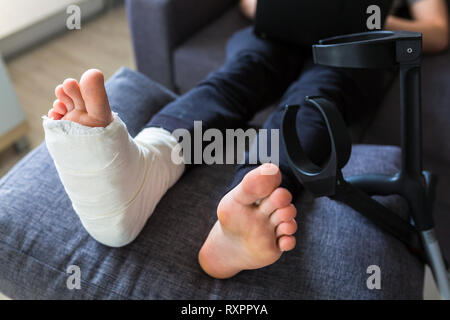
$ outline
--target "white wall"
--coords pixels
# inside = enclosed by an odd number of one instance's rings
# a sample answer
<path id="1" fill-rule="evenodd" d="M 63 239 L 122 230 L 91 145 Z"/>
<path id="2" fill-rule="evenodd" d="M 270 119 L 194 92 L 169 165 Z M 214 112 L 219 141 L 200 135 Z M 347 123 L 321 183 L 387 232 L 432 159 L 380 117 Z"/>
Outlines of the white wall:
<path id="1" fill-rule="evenodd" d="M 66 29 L 66 22 L 67 16 L 66 9 L 68 5 L 73 4 L 80 5 L 82 17 L 82 22 L 92 16 L 99 12 L 104 8 L 105 0 L 0 0 L 0 52 L 7 58 L 21 52 L 32 46 L 37 44 Z"/>
<path id="2" fill-rule="evenodd" d="M 64 11 L 69 4 L 82 2 L 79 0 L 40 0 L 36 1 L 24 0 L 0 0 L 0 38 L 5 38 L 5 37 L 30 26 L 61 11 Z"/>

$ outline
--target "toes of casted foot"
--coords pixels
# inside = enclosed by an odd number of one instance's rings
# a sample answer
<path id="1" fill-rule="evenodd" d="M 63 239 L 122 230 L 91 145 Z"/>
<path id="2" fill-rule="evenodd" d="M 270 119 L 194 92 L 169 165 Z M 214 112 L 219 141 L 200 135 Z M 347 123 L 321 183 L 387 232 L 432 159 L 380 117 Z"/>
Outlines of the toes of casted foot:
<path id="1" fill-rule="evenodd" d="M 283 222 L 279 224 L 276 228 L 276 236 L 277 238 L 284 235 L 293 235 L 297 230 L 297 224 L 295 220 L 294 219 L 287 222 Z"/>
<path id="2" fill-rule="evenodd" d="M 281 252 L 282 251 L 289 251 L 295 248 L 296 242 L 296 240 L 294 236 L 290 236 L 284 235 L 285 236 L 281 236 L 278 240 L 278 246 Z"/>
<path id="3" fill-rule="evenodd" d="M 239 202 L 245 205 L 250 205 L 270 195 L 281 183 L 281 174 L 277 166 L 273 164 L 264 164 L 247 173 L 241 182 L 232 192 L 235 199 Z M 266 175 L 261 173 L 265 171 L 276 171 L 276 174 Z"/>
<path id="4" fill-rule="evenodd" d="M 75 106 L 73 100 L 65 93 L 62 83 L 55 88 L 55 95 L 57 99 L 64 103 L 67 109 L 67 111 L 69 111 L 73 110 Z"/>
<path id="5" fill-rule="evenodd" d="M 266 198 L 259 204 L 259 210 L 264 214 L 269 215 L 277 209 L 287 207 L 291 203 L 292 199 L 292 195 L 287 189 L 283 188 L 277 188 Z"/>
<path id="6" fill-rule="evenodd" d="M 103 86 L 104 80 L 104 76 L 101 70 L 97 69 L 89 69 L 83 73 L 80 79 L 80 85 L 85 82 L 87 81 L 94 85 L 97 84 L 102 84 Z"/>
<path id="7" fill-rule="evenodd" d="M 295 219 L 296 215 L 297 215 L 297 211 L 296 207 L 292 204 L 277 210 L 271 214 L 270 219 L 270 221 L 273 226 L 277 226 L 282 223 L 284 222 L 288 222 L 294 219 Z"/>
<path id="8" fill-rule="evenodd" d="M 53 110 L 58 113 L 62 115 L 63 116 L 67 113 L 67 109 L 65 105 L 65 104 L 58 99 L 56 99 L 53 104 Z"/>
<path id="9" fill-rule="evenodd" d="M 64 92 L 71 98 L 74 103 L 75 110 L 76 109 L 83 110 L 85 110 L 85 104 L 81 94 L 80 88 L 78 82 L 74 79 L 69 78 L 65 80 L 64 79 L 63 86 Z"/>
<path id="10" fill-rule="evenodd" d="M 64 116 L 62 115 L 57 112 L 52 108 L 53 109 L 50 109 L 48 113 L 48 117 L 55 120 L 59 120 Z"/>

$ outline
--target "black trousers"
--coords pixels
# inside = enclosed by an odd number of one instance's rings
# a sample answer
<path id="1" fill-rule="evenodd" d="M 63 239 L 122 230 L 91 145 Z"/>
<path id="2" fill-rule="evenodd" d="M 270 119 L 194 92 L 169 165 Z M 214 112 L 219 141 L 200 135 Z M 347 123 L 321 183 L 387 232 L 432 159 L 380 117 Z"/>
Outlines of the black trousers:
<path id="1" fill-rule="evenodd" d="M 385 72 L 377 70 L 338 69 L 316 65 L 312 62 L 311 48 L 299 48 L 260 38 L 253 34 L 253 28 L 247 28 L 236 33 L 229 41 L 227 47 L 227 60 L 221 68 L 211 74 L 197 86 L 165 107 L 150 120 L 146 127 L 161 127 L 171 132 L 180 127 L 194 132 L 194 121 L 202 121 L 203 129 L 216 128 L 223 131 L 229 128 L 245 128 L 247 123 L 257 112 L 278 101 L 279 107 L 272 113 L 264 124 L 263 129 L 280 129 L 283 110 L 286 104 L 299 104 L 300 109 L 297 115 L 297 133 L 304 150 L 315 163 L 320 164 L 328 158 L 330 147 L 329 137 L 322 116 L 305 102 L 305 96 L 322 96 L 334 102 L 348 125 L 358 121 L 364 114 L 373 112 L 383 96 L 385 88 Z M 290 190 L 294 197 L 300 192 L 301 186 L 291 171 L 286 158 L 282 141 L 278 141 L 280 147 L 279 164 L 282 175 L 282 186 Z M 249 164 L 247 152 L 245 164 L 239 166 L 231 188 L 241 181 L 245 174 L 260 164 Z M 269 133 L 269 151 L 271 142 Z"/>

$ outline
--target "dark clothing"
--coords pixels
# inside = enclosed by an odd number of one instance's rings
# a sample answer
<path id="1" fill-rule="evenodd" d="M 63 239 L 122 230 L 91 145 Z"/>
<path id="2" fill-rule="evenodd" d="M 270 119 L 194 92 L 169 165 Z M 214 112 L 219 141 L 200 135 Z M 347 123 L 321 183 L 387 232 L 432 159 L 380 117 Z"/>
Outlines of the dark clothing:
<path id="1" fill-rule="evenodd" d="M 230 40 L 227 46 L 227 60 L 221 68 L 211 74 L 197 86 L 190 91 L 169 104 L 152 118 L 146 127 L 161 127 L 171 132 L 178 128 L 184 128 L 193 133 L 194 121 L 202 121 L 204 130 L 211 128 L 222 130 L 229 128 L 245 128 L 246 124 L 259 111 L 279 100 L 279 107 L 272 113 L 263 126 L 266 129 L 280 129 L 283 109 L 286 104 L 299 104 L 300 108 L 297 117 L 297 132 L 303 148 L 313 162 L 319 164 L 327 159 L 330 148 L 329 137 L 322 116 L 314 109 L 304 102 L 306 96 L 322 96 L 334 102 L 348 124 L 355 122 L 363 115 L 374 110 L 383 95 L 383 72 L 379 70 L 338 69 L 315 65 L 311 58 L 311 48 L 297 48 L 255 36 L 251 27 L 236 33 Z M 284 150 L 280 140 L 279 165 L 283 179 L 282 185 L 292 192 L 295 198 L 301 187 L 289 167 Z M 246 163 L 238 167 L 232 187 L 241 181 L 244 175 L 258 165 Z"/>

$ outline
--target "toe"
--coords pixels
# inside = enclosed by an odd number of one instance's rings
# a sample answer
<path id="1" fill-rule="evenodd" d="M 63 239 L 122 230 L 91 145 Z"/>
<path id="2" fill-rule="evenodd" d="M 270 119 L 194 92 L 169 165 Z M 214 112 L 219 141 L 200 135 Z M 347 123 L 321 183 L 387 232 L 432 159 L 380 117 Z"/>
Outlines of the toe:
<path id="1" fill-rule="evenodd" d="M 266 163 L 262 165 L 261 165 L 259 169 L 260 169 L 260 174 L 265 175 L 277 175 L 277 174 L 279 171 L 278 166 L 274 164 L 270 163 Z"/>
<path id="2" fill-rule="evenodd" d="M 67 109 L 64 103 L 58 99 L 54 101 L 53 106 L 53 110 L 58 113 L 62 115 L 63 116 L 67 113 Z"/>
<path id="3" fill-rule="evenodd" d="M 297 210 L 293 204 L 291 204 L 286 207 L 279 209 L 276 210 L 270 217 L 270 221 L 273 226 L 277 226 L 283 222 L 288 222 L 292 220 L 296 217 L 297 213 Z"/>
<path id="4" fill-rule="evenodd" d="M 65 93 L 72 99 L 74 103 L 75 109 L 82 110 L 86 110 L 84 101 L 81 94 L 80 88 L 77 81 L 74 79 L 69 79 L 71 78 L 67 79 L 63 82 L 63 88 Z"/>
<path id="5" fill-rule="evenodd" d="M 264 164 L 247 173 L 239 185 L 231 191 L 232 196 L 235 200 L 244 205 L 250 205 L 270 195 L 281 183 L 281 174 L 278 168 L 273 164 Z M 263 173 L 269 171 L 276 171 L 276 173 L 269 175 Z"/>
<path id="6" fill-rule="evenodd" d="M 66 107 L 68 112 L 74 109 L 75 107 L 73 100 L 64 92 L 63 85 L 61 84 L 57 86 L 55 90 L 55 94 L 58 100 L 60 100 Z"/>
<path id="7" fill-rule="evenodd" d="M 291 236 L 281 236 L 278 240 L 278 246 L 281 252 L 282 251 L 289 251 L 295 248 L 296 242 L 296 241 L 295 237 Z"/>
<path id="8" fill-rule="evenodd" d="M 272 213 L 277 209 L 287 207 L 291 203 L 292 199 L 291 193 L 287 189 L 281 188 L 277 188 L 266 198 L 262 201 L 259 207 L 260 212 L 268 216 Z"/>
<path id="9" fill-rule="evenodd" d="M 294 234 L 297 230 L 297 224 L 295 220 L 292 220 L 288 222 L 283 222 L 279 224 L 276 228 L 276 236 L 277 238 L 284 235 L 290 235 Z"/>
<path id="10" fill-rule="evenodd" d="M 52 108 L 53 109 L 50 109 L 48 113 L 48 117 L 55 120 L 59 120 L 64 116 L 58 113 Z"/>
<path id="11" fill-rule="evenodd" d="M 100 70 L 94 69 L 90 69 L 83 74 L 80 81 L 80 87 L 82 96 L 85 102 L 86 107 L 89 115 L 97 119 L 109 119 L 111 116 L 111 112 L 109 104 L 107 95 L 104 84 L 104 78 L 103 74 Z"/>

